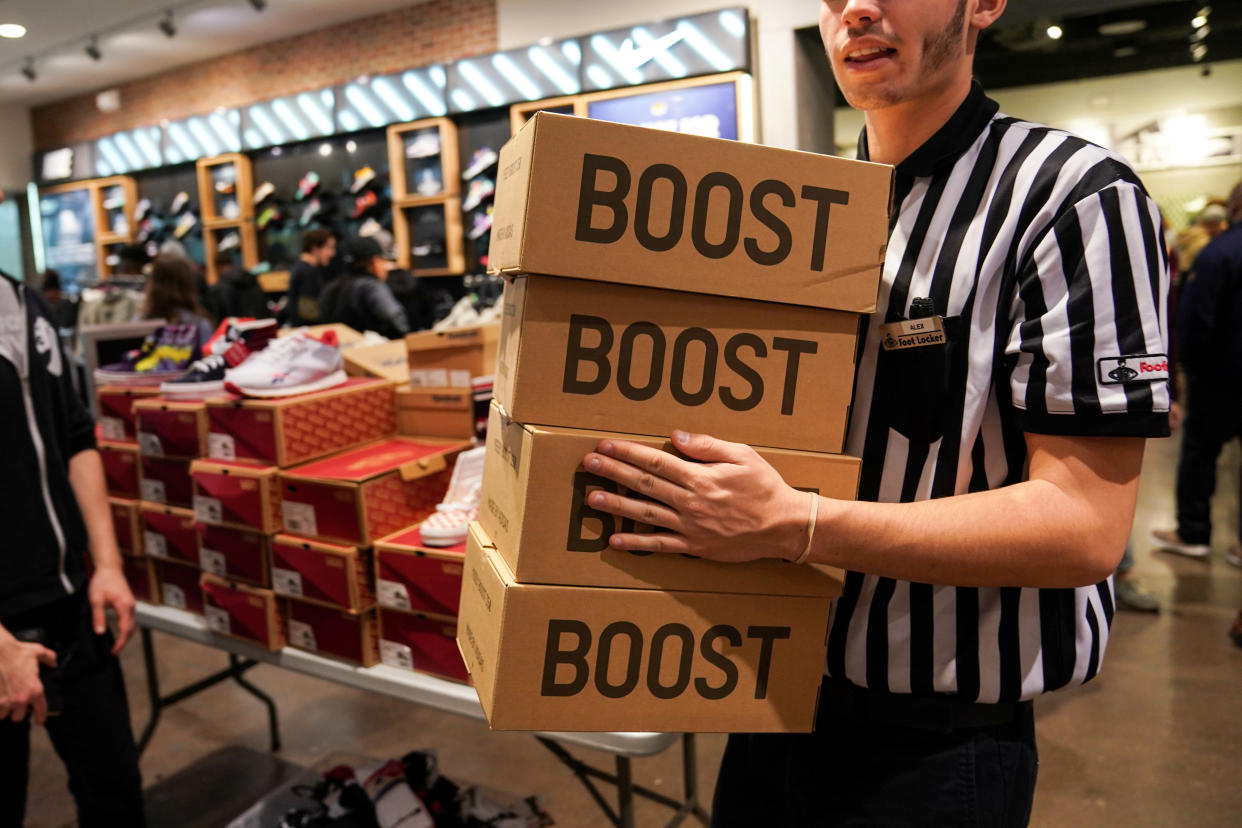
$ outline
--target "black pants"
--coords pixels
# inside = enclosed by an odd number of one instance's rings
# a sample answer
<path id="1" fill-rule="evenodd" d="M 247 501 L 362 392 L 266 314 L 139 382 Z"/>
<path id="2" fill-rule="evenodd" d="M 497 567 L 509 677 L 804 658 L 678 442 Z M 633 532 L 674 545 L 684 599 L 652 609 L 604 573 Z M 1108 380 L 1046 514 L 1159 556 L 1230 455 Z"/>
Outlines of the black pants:
<path id="1" fill-rule="evenodd" d="M 844 710 L 822 695 L 817 730 L 811 734 L 731 734 L 718 777 L 712 816 L 712 828 L 737 828 L 772 825 L 787 828 L 922 828 L 949 826 L 968 828 L 1016 828 L 1028 825 L 1038 765 L 1031 705 L 1018 706 L 1012 721 L 997 725 L 942 727 L 943 717 L 921 726 L 909 723 L 909 716 L 897 717 Z M 901 704 L 900 697 L 885 695 L 885 702 Z"/>
<path id="2" fill-rule="evenodd" d="M 1216 486 L 1217 461 L 1224 445 L 1242 433 L 1242 398 L 1208 390 L 1212 387 L 1191 377 L 1188 383 L 1188 413 L 1183 429 L 1183 437 L 1177 473 L 1177 507 L 1178 533 L 1185 542 L 1197 544 L 1209 544 L 1211 536 L 1210 501 Z"/>
<path id="3" fill-rule="evenodd" d="M 53 673 L 45 669 L 41 675 L 50 706 L 60 712 L 47 718 L 46 727 L 54 748 L 66 766 L 81 828 L 122 826 L 140 828 L 145 824 L 137 751 L 132 733 L 124 684 L 118 659 L 111 654 L 112 634 L 94 635 L 89 608 L 83 596 L 72 596 L 50 606 L 2 621 L 11 634 L 36 629 L 44 632 L 44 644 L 58 653 L 58 667 Z M 22 826 L 24 822 L 29 770 L 30 716 L 19 724 L 7 719 L 0 723 L 0 826 Z"/>

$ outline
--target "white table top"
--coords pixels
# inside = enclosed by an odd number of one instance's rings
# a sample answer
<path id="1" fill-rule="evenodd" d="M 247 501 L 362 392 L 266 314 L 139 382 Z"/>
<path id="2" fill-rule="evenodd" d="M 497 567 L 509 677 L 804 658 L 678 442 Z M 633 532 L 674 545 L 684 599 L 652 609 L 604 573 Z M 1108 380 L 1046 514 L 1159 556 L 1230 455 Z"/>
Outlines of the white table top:
<path id="1" fill-rule="evenodd" d="M 290 647 L 273 652 L 257 644 L 209 630 L 202 617 L 174 608 L 139 602 L 136 611 L 137 624 L 145 627 L 226 651 L 257 662 L 270 664 L 334 682 L 480 720 L 486 720 L 476 692 L 471 686 L 421 673 L 405 671 L 382 664 L 364 668 Z M 642 757 L 660 753 L 678 741 L 680 734 L 650 733 L 536 733 L 559 742 L 592 748 L 623 756 Z"/>

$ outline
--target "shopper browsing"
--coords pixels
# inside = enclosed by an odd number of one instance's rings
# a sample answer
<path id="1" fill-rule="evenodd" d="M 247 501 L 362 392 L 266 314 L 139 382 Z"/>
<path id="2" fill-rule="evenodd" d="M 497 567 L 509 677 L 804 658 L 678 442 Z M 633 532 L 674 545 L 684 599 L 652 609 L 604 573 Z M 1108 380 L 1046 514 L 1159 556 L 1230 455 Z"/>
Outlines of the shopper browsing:
<path id="1" fill-rule="evenodd" d="M 851 104 L 867 113 L 859 157 L 897 165 L 892 227 L 876 313 L 865 324 L 847 452 L 862 457 L 860 502 L 839 501 L 792 489 L 749 447 L 678 431 L 673 444 L 694 463 L 625 441 L 604 440 L 583 464 L 658 503 L 595 491 L 590 506 L 667 529 L 666 534 L 613 534 L 611 545 L 624 550 L 690 554 L 726 562 L 769 557 L 834 565 L 848 571 L 843 594 L 834 605 L 817 733 L 809 735 L 731 735 L 717 782 L 714 825 L 1026 825 L 1038 769 L 1031 699 L 1093 679 L 1100 669 L 1114 609 L 1111 581 L 1131 526 L 1145 438 L 1167 435 L 1169 404 L 1161 312 L 1168 283 L 1157 208 L 1126 161 L 1073 135 L 1003 115 L 970 76 L 978 35 L 1002 15 L 1006 0 L 824 0 L 820 30 L 839 86 Z M 898 350 L 881 348 L 884 326 L 913 317 L 939 317 L 948 341 Z"/>
<path id="2" fill-rule="evenodd" d="M 290 272 L 287 305 L 288 323 L 293 326 L 312 325 L 320 323 L 319 297 L 325 283 L 326 269 L 336 254 L 336 238 L 329 230 L 313 229 L 305 232 L 302 237 L 302 253 Z"/>
<path id="3" fill-rule="evenodd" d="M 36 292 L 0 272 L 0 455 L 5 458 L 0 483 L 0 521 L 5 533 L 0 549 L 0 826 L 23 825 L 26 802 L 31 722 L 45 728 L 66 766 L 81 825 L 144 825 L 142 790 L 123 680 L 116 655 L 133 632 L 135 601 L 123 575 L 106 496 L 102 462 L 95 448 L 93 423 L 72 386 L 69 361 L 60 348 L 49 309 Z M 119 623 L 116 641 L 107 630 L 105 611 L 114 609 Z M 87 579 L 84 557 L 89 550 L 95 573 Z"/>
<path id="4" fill-rule="evenodd" d="M 400 338 L 410 331 L 406 313 L 386 283 L 387 275 L 394 265 L 378 242 L 371 238 L 354 238 L 346 242 L 342 250 L 346 273 L 329 283 L 320 296 L 321 320 L 327 323 L 343 323 L 359 331 L 374 331 L 389 338 Z"/>

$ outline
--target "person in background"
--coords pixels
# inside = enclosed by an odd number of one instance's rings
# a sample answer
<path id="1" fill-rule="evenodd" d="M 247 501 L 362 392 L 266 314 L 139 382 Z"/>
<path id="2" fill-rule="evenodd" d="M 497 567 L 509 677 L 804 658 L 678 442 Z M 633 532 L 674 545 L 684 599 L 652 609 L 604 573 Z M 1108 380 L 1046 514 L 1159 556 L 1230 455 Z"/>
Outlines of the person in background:
<path id="1" fill-rule="evenodd" d="M 41 288 L 44 298 L 52 312 L 53 320 L 58 330 L 73 329 L 77 325 L 78 304 L 63 297 L 60 274 L 54 269 L 49 268 L 42 274 L 41 283 Z"/>
<path id="2" fill-rule="evenodd" d="M 125 245 L 117 252 L 118 260 L 112 278 L 116 279 L 133 280 L 141 278 L 144 268 L 149 261 L 144 248 L 138 245 Z"/>
<path id="3" fill-rule="evenodd" d="M 1242 434 L 1242 224 L 1242 181 L 1233 190 L 1228 202 L 1229 228 L 1200 250 L 1194 260 L 1194 276 L 1185 283 L 1178 312 L 1176 332 L 1180 358 L 1186 374 L 1187 408 L 1177 476 L 1177 528 L 1152 530 L 1151 539 L 1163 550 L 1203 560 L 1211 555 L 1211 524 L 1210 501 L 1216 485 L 1217 460 L 1224 445 Z M 1225 557 L 1231 563 L 1242 567 L 1242 547 L 1234 544 Z"/>
<path id="4" fill-rule="evenodd" d="M 176 239 L 167 239 L 158 247 L 158 254 L 179 256 L 189 262 L 195 279 L 196 294 L 200 307 L 207 307 L 208 287 L 203 266 L 191 258 L 184 244 Z"/>
<path id="5" fill-rule="evenodd" d="M 217 282 L 208 289 L 206 308 L 218 322 L 229 316 L 238 317 L 266 318 L 271 316 L 266 299 L 255 275 L 236 264 L 229 252 L 217 252 L 214 262 L 217 272 Z"/>
<path id="6" fill-rule="evenodd" d="M 342 257 L 346 268 L 345 274 L 330 282 L 319 297 L 321 321 L 327 323 L 343 323 L 359 331 L 374 331 L 391 339 L 402 337 L 411 329 L 404 309 L 386 283 L 387 276 L 394 266 L 379 243 L 371 238 L 352 238 L 343 245 Z"/>
<path id="7" fill-rule="evenodd" d="M 336 238 L 330 231 L 322 229 L 311 229 L 302 235 L 302 253 L 290 272 L 287 300 L 287 313 L 289 325 L 295 326 L 319 324 L 320 318 L 319 296 L 326 282 L 326 269 L 336 254 Z"/>
<path id="8" fill-rule="evenodd" d="M 117 656 L 133 632 L 135 601 L 125 577 L 112 526 L 101 459 L 95 445 L 94 424 L 73 387 L 69 359 L 60 347 L 48 308 L 36 291 L 0 272 L 0 449 L 5 471 L 0 477 L 0 524 L 5 528 L 0 550 L 0 826 L 21 826 L 25 818 L 32 724 L 44 728 L 65 766 L 81 826 L 143 826 L 145 822 L 141 781 L 121 668 Z M 107 628 L 106 610 L 115 610 L 119 626 L 115 640 Z M 87 575 L 86 555 L 93 563 L 93 574 Z"/>
<path id="9" fill-rule="evenodd" d="M 143 319 L 162 319 L 170 324 L 191 325 L 197 327 L 197 340 L 200 346 L 208 341 L 213 331 L 213 326 L 205 316 L 196 298 L 193 268 L 188 259 L 179 256 L 163 254 L 153 260 L 150 274 L 146 281 L 142 315 Z"/>

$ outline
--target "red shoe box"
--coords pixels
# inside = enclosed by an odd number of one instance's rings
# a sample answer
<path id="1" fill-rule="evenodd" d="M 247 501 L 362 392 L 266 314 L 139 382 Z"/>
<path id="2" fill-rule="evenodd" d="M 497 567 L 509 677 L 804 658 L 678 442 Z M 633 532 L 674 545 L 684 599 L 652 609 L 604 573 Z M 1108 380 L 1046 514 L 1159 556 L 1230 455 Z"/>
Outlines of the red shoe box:
<path id="1" fill-rule="evenodd" d="M 207 626 L 215 632 L 258 643 L 273 651 L 280 650 L 284 645 L 284 631 L 275 594 L 270 590 L 230 581 L 209 573 L 201 573 L 199 590 Z"/>
<path id="2" fill-rule="evenodd" d="M 265 587 L 269 585 L 268 538 L 263 533 L 251 530 L 211 525 L 196 521 L 195 530 L 198 540 L 198 564 L 203 571 L 231 580 L 243 581 L 258 586 Z"/>
<path id="3" fill-rule="evenodd" d="M 376 564 L 376 594 L 380 607 L 411 612 L 421 612 L 456 617 L 459 609 L 466 541 L 451 547 L 436 548 L 424 546 L 418 526 L 397 532 L 376 542 L 374 549 Z"/>
<path id="4" fill-rule="evenodd" d="M 149 557 L 176 561 L 196 567 L 199 561 L 198 546 L 193 513 L 189 510 L 143 502 L 141 506 L 142 532 L 142 546 L 144 554 Z"/>
<path id="5" fill-rule="evenodd" d="M 142 528 L 139 501 L 111 496 L 108 499 L 113 524 L 114 534 L 118 548 L 122 555 L 135 557 L 143 555 L 142 540 Z"/>
<path id="6" fill-rule="evenodd" d="M 98 447 L 104 469 L 106 487 L 109 495 L 125 498 L 138 498 L 140 494 L 139 457 L 138 447 L 132 444 L 100 441 Z"/>
<path id="7" fill-rule="evenodd" d="M 200 571 L 197 567 L 169 560 L 153 561 L 159 586 L 161 604 L 200 615 L 204 613 L 203 593 L 199 583 Z"/>
<path id="8" fill-rule="evenodd" d="M 276 466 L 260 466 L 239 462 L 208 460 L 194 460 L 189 470 L 193 481 L 193 503 L 196 519 L 204 523 L 254 529 L 270 535 L 282 530 L 279 486 Z"/>
<path id="9" fill-rule="evenodd" d="M 318 542 L 281 534 L 272 538 L 270 547 L 271 555 L 271 582 L 273 590 L 284 596 L 356 611 L 367 609 L 376 604 L 372 584 L 372 559 L 370 550 L 323 542 Z"/>
<path id="10" fill-rule="evenodd" d="M 125 557 L 121 560 L 124 575 L 136 600 L 156 604 L 160 602 L 159 587 L 155 575 L 153 562 L 149 559 L 144 557 Z"/>
<path id="11" fill-rule="evenodd" d="M 213 399 L 206 402 L 209 426 L 207 453 L 211 459 L 256 461 L 263 464 L 287 467 L 396 434 L 395 385 L 390 381 L 368 378 L 354 378 L 335 388 L 281 399 Z"/>
<path id="12" fill-rule="evenodd" d="M 432 438 L 392 438 L 281 472 L 281 493 L 283 520 L 286 533 L 369 547 L 374 540 L 418 522 L 434 511 L 445 495 L 457 452 L 470 447 L 470 442 Z"/>
<path id="13" fill-rule="evenodd" d="M 378 612 L 375 608 L 356 613 L 288 598 L 284 601 L 287 638 L 289 646 L 343 659 L 368 668 L 380 662 Z"/>
<path id="14" fill-rule="evenodd" d="M 423 672 L 465 683 L 469 682 L 468 672 L 456 642 L 456 620 L 402 612 L 386 609 L 380 609 L 380 651 L 382 663 L 396 668 Z"/>
<path id="15" fill-rule="evenodd" d="M 97 432 L 102 439 L 112 441 L 136 442 L 136 431 L 133 405 L 139 399 L 158 396 L 159 392 L 157 387 L 140 387 L 102 386 L 96 389 L 96 399 L 98 407 Z"/>
<path id="16" fill-rule="evenodd" d="M 157 503 L 189 509 L 193 504 L 192 493 L 193 489 L 190 474 L 190 460 L 165 458 L 142 455 L 140 459 L 140 491 L 142 500 Z"/>
<path id="17" fill-rule="evenodd" d="M 170 401 L 157 397 L 137 401 L 133 407 L 136 422 L 137 440 L 143 454 L 157 457 L 194 458 L 205 456 L 207 446 L 207 416 L 205 403 L 198 401 Z"/>

